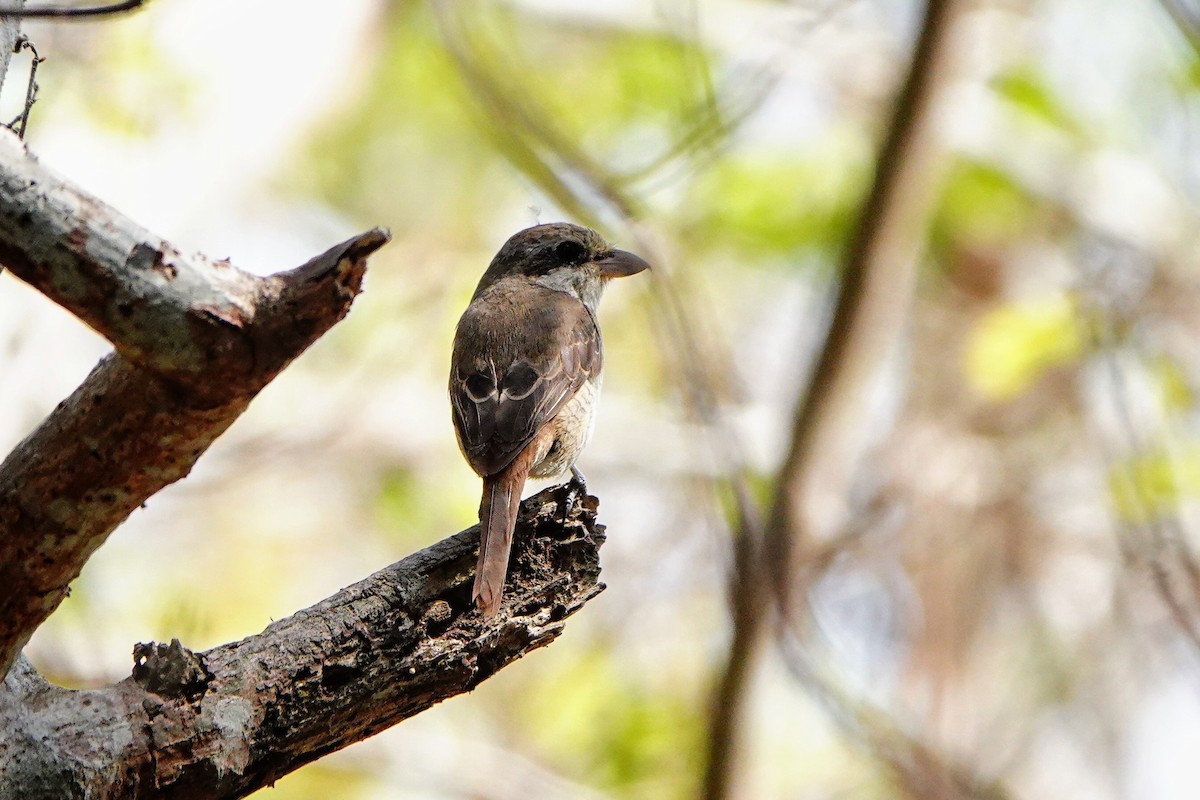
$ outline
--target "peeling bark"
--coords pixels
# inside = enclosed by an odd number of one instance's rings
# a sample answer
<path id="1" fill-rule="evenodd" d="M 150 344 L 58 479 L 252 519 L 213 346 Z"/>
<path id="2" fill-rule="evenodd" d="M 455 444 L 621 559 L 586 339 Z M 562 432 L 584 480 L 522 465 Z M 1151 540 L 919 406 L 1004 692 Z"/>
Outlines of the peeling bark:
<path id="1" fill-rule="evenodd" d="M 449 697 L 470 690 L 504 666 L 557 637 L 571 614 L 600 591 L 598 549 L 604 540 L 603 527 L 595 523 L 596 498 L 575 496 L 568 485 L 545 490 L 523 503 L 504 606 L 496 619 L 484 620 L 470 602 L 471 577 L 479 542 L 478 526 L 441 541 L 288 618 L 273 623 L 260 634 L 197 654 L 178 643 L 136 646 L 133 676 L 102 690 L 73 691 L 50 685 L 21 657 L 0 689 L 0 797 L 31 799 L 239 798 L 326 754 L 370 736 Z"/>

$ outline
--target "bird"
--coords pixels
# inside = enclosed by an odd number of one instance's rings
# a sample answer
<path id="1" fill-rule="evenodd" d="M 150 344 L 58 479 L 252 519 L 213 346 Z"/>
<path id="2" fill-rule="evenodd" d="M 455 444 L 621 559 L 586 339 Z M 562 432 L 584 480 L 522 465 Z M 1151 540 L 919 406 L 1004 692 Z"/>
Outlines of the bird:
<path id="1" fill-rule="evenodd" d="M 583 482 L 574 464 L 591 435 L 595 408 L 602 381 L 603 352 L 596 310 L 608 280 L 637 274 L 651 266 L 637 254 L 612 247 L 600 234 L 589 228 L 564 221 L 527 227 L 511 236 L 491 260 L 456 328 L 452 350 L 449 386 L 453 422 L 459 447 L 470 467 L 482 478 L 483 488 L 479 512 L 481 540 L 471 597 L 485 619 L 494 617 L 500 607 L 521 496 L 527 477 L 554 478 L 570 471 L 574 479 Z"/>

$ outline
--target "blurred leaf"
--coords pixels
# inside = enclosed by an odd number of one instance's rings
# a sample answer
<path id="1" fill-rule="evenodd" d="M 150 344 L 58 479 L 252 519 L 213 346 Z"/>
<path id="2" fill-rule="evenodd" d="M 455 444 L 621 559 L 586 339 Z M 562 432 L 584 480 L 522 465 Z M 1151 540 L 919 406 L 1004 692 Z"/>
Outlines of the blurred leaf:
<path id="1" fill-rule="evenodd" d="M 718 126 L 720 122 L 708 90 L 708 55 L 695 43 L 666 32 L 613 27 L 600 28 L 558 24 L 541 15 L 522 18 L 525 50 L 535 57 L 526 65 L 539 64 L 538 98 L 544 100 L 551 118 L 562 124 L 568 137 L 607 153 L 601 157 L 632 166 L 645 157 L 646 147 L 626 148 L 632 140 L 655 142 L 659 148 L 676 133 L 698 122 Z M 656 135 L 648 135 L 647 125 L 660 129 Z M 587 86 L 585 94 L 578 87 Z"/>
<path id="2" fill-rule="evenodd" d="M 377 221 L 382 209 L 387 221 L 399 230 L 463 219 L 485 219 L 505 198 L 478 193 L 479 184 L 505 185 L 486 170 L 506 175 L 514 189 L 520 184 L 501 154 L 532 176 L 546 168 L 545 159 L 596 172 L 640 171 L 666 158 L 712 142 L 725 128 L 712 96 L 706 54 L 694 44 L 672 34 L 579 22 L 551 14 L 527 14 L 502 4 L 477 4 L 462 12 L 462 29 L 448 32 L 496 93 L 497 113 L 481 113 L 479 98 L 465 87 L 460 69 L 444 44 L 426 4 L 393 5 L 371 87 L 350 110 L 339 115 L 297 164 L 291 180 L 300 190 L 315 192 L 350 213 Z"/>
<path id="3" fill-rule="evenodd" d="M 1200 54 L 1192 52 L 1187 55 L 1182 66 L 1170 75 L 1171 80 L 1177 88 L 1193 92 L 1200 91 Z"/>
<path id="4" fill-rule="evenodd" d="M 295 190 L 318 195 L 341 210 L 376 224 L 382 219 L 401 237 L 406 230 L 449 225 L 458 220 L 482 217 L 490 204 L 475 189 L 483 172 L 500 164 L 475 125 L 456 69 L 437 36 L 429 9 L 425 4 L 393 4 L 383 25 L 378 57 L 363 94 L 329 121 L 328 127 L 316 136 L 287 179 Z M 469 235 L 473 227 L 455 233 Z"/>
<path id="5" fill-rule="evenodd" d="M 614 175 L 663 165 L 668 157 L 713 144 L 727 129 L 713 85 L 709 53 L 698 42 L 667 30 L 649 30 L 541 12 L 533 13 L 504 4 L 472 4 L 446 27 L 451 46 L 464 57 L 475 81 L 487 81 L 488 100 L 496 106 L 484 122 L 494 134 L 516 136 L 543 149 L 543 157 L 580 169 Z M 749 91 L 739 93 L 741 98 L 758 96 Z"/>
<path id="6" fill-rule="evenodd" d="M 557 661 L 559 675 L 544 667 L 526 710 L 526 725 L 550 759 L 587 781 L 627 797 L 652 798 L 689 798 L 695 793 L 694 778 L 698 773 L 704 731 L 702 707 L 683 682 L 674 686 L 661 685 L 651 688 L 650 682 L 666 683 L 662 675 L 632 676 L 617 652 L 591 649 Z"/>
<path id="7" fill-rule="evenodd" d="M 1115 511 L 1119 519 L 1131 522 L 1147 522 L 1165 514 L 1173 513 L 1182 498 L 1200 498 L 1200 446 L 1194 444 L 1179 452 L 1155 451 L 1131 458 L 1113 467 L 1109 477 L 1109 485 Z"/>
<path id="8" fill-rule="evenodd" d="M 698 245 L 737 252 L 743 265 L 753 264 L 745 258 L 786 257 L 790 265 L 797 250 L 810 249 L 826 254 L 838 249 L 843 243 L 859 201 L 866 161 L 866 143 L 859 137 L 838 134 L 803 158 L 790 154 L 725 157 L 699 179 L 683 205 L 687 238 Z"/>
<path id="9" fill-rule="evenodd" d="M 96 91 L 93 80 L 74 86 L 68 100 L 79 104 L 84 114 L 108 132 L 131 138 L 148 139 L 160 133 L 160 127 L 166 120 L 182 116 L 187 117 L 195 97 L 195 85 L 170 56 L 159 48 L 146 17 L 140 21 L 135 16 L 128 24 L 108 28 L 106 49 L 110 60 L 104 76 L 104 91 Z M 161 106 L 171 106 L 171 114 Z"/>
<path id="10" fill-rule="evenodd" d="M 375 506 L 375 511 L 379 519 L 377 523 L 381 530 L 401 529 L 405 524 L 411 524 L 413 515 L 426 505 L 420 502 L 421 494 L 412 470 L 402 466 L 396 466 L 381 473 L 378 477 L 379 483 Z"/>
<path id="11" fill-rule="evenodd" d="M 418 469 L 415 465 L 395 465 L 380 471 L 374 505 L 374 528 L 399 549 L 404 550 L 421 547 L 426 544 L 430 532 L 450 532 L 473 522 L 476 514 L 477 502 L 468 502 L 465 506 L 456 500 L 462 497 L 478 496 L 478 494 L 449 492 L 438 484 L 439 475 Z"/>
<path id="12" fill-rule="evenodd" d="M 1163 408 L 1167 413 L 1182 413 L 1194 409 L 1196 405 L 1196 395 L 1188 380 L 1187 376 L 1179 364 L 1164 355 L 1152 363 L 1153 376 L 1156 380 L 1160 398 Z"/>
<path id="13" fill-rule="evenodd" d="M 1009 175 L 996 167 L 976 161 L 964 159 L 956 163 L 947 178 L 939 206 L 934 215 L 931 234 L 936 246 L 954 243 L 989 245 L 1000 244 L 1017 239 L 1029 226 L 1035 211 L 1033 197 Z"/>
<path id="14" fill-rule="evenodd" d="M 1081 141 L 1088 139 L 1086 129 L 1069 110 L 1067 105 L 1050 87 L 1049 83 L 1030 66 L 1022 66 L 996 77 L 990 84 L 999 96 L 1028 117 L 1056 128 Z"/>
<path id="15" fill-rule="evenodd" d="M 1000 401 L 1011 399 L 1027 389 L 1049 369 L 1072 362 L 1084 351 L 1085 336 L 1079 322 L 1076 304 L 1069 295 L 1059 294 L 1032 302 L 1003 305 L 988 312 L 977 322 L 969 337 L 966 347 L 966 377 L 973 387 L 987 398 Z"/>

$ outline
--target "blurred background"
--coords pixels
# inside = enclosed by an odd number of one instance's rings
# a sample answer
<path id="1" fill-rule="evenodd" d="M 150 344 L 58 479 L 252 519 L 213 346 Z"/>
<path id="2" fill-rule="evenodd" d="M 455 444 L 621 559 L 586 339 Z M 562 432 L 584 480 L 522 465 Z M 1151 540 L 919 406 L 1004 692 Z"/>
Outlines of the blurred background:
<path id="1" fill-rule="evenodd" d="M 445 388 L 452 330 L 490 256 L 512 232 L 540 221 L 579 220 L 656 262 L 656 274 L 613 285 L 601 310 L 608 374 L 595 437 L 580 463 L 601 503 L 605 592 L 568 623 L 565 636 L 464 695 L 299 771 L 255 797 L 290 798 L 1197 798 L 1200 783 L 1200 276 L 1195 265 L 1200 217 L 1200 9 L 1189 0 L 980 0 L 931 3 L 883 0 L 387 2 L 376 0 L 155 0 L 142 13 L 101 22 L 23 26 L 45 57 L 27 140 L 43 161 L 173 243 L 263 274 L 291 267 L 368 226 L 392 228 L 350 316 L 272 383 L 185 480 L 154 497 L 101 547 L 27 652 L 47 677 L 69 686 L 98 686 L 128 676 L 134 642 L 178 638 L 195 650 L 243 637 L 475 521 L 479 483 L 456 451 Z M 7 274 L 0 275 L 0 444 L 5 453 L 81 381 L 108 345 L 67 314 Z M 0 105 L 6 120 L 18 113 L 29 55 L 16 56 Z M 868 287 L 843 350 L 847 301 Z M 892 115 L 907 74 L 919 97 Z M 909 70 L 917 40 L 928 45 L 914 82 Z"/>

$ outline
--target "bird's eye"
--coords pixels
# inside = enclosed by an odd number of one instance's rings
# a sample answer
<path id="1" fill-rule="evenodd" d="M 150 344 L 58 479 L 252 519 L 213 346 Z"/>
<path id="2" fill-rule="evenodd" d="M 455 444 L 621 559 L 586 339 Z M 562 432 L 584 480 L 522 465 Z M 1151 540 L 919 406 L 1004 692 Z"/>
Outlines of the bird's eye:
<path id="1" fill-rule="evenodd" d="M 569 263 L 576 263 L 582 261 L 586 253 L 586 251 L 583 245 L 573 240 L 567 240 L 556 245 L 555 250 L 556 256 L 563 261 Z"/>

